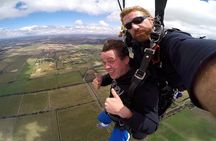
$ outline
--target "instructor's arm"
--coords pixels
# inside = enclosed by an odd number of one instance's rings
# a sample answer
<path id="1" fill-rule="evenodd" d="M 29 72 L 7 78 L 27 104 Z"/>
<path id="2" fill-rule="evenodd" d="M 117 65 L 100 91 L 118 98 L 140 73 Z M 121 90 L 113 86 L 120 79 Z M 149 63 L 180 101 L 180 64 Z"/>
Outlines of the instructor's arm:
<path id="1" fill-rule="evenodd" d="M 202 105 L 204 109 L 208 110 L 209 112 L 213 114 L 214 117 L 216 117 L 216 57 L 213 58 L 215 59 L 213 59 L 206 64 L 198 74 L 196 79 L 194 87 L 194 91 L 195 95 L 199 101 Z"/>

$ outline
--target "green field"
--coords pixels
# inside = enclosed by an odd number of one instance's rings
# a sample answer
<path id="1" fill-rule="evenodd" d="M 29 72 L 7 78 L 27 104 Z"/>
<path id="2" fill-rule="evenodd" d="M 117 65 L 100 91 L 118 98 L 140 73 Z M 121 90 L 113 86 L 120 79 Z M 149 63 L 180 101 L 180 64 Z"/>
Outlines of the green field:
<path id="1" fill-rule="evenodd" d="M 166 119 L 162 120 L 161 124 L 157 132 L 154 134 L 148 137 L 147 141 L 155 141 L 159 138 L 163 141 L 169 140 L 169 141 L 173 140 L 177 141 L 181 141 L 185 140 L 190 141 L 216 141 L 216 133 L 215 135 L 216 127 L 216 120 L 208 113 L 200 110 L 200 109 L 195 108 L 191 110 L 187 109 L 173 116 Z"/>
<path id="2" fill-rule="evenodd" d="M 73 72 L 69 72 L 61 74 L 54 74 L 39 78 L 31 79 L 23 79 L 19 81 L 19 80 L 13 83 L 8 84 L 6 88 L 4 83 L 4 85 L 0 85 L 1 93 L 0 95 L 4 95 L 17 94 L 27 93 L 31 92 L 35 92 L 44 90 L 55 89 L 59 87 L 62 87 L 76 84 L 83 83 L 82 78 L 79 72 L 77 71 Z"/>
<path id="3" fill-rule="evenodd" d="M 1 97 L 0 100 L 0 116 L 5 116 L 16 115 L 18 111 L 18 107 L 19 107 L 22 96 L 12 96 L 8 97 Z"/>
<path id="4" fill-rule="evenodd" d="M 65 110 L 58 112 L 59 124 L 61 135 L 63 141 L 99 141 L 106 140 L 107 136 L 108 138 L 108 134 L 107 130 L 102 130 L 96 127 L 97 123 L 96 116 L 99 111 L 98 109 L 96 104 L 92 103 L 93 104 L 89 104 L 78 107 L 76 107 L 71 110 Z"/>
<path id="5" fill-rule="evenodd" d="M 17 118 L 13 132 L 13 141 L 33 141 L 37 140 L 42 141 L 44 140 L 57 141 L 59 140 L 58 134 L 58 130 L 56 120 L 56 113 L 54 112 L 50 112 L 43 114 L 30 116 L 23 118 Z"/>
<path id="6" fill-rule="evenodd" d="M 83 76 L 89 75 L 85 72 L 98 72 L 105 73 L 100 64 L 93 67 L 99 60 L 99 52 L 102 45 L 89 45 L 87 44 L 74 47 L 70 44 L 62 51 L 57 51 L 55 55 L 46 50 L 46 46 L 52 46 L 52 44 L 47 45 L 41 44 L 37 44 L 29 47 L 15 49 L 7 52 L 7 57 L 1 56 L 3 59 L 0 63 L 0 141 L 103 141 L 107 140 L 111 131 L 111 126 L 107 129 L 104 128 L 100 129 L 96 127 L 97 123 L 97 115 L 102 110 L 104 101 L 109 95 L 109 86 L 96 90 L 92 89 L 91 83 L 85 83 Z M 212 118 L 209 114 L 194 107 L 192 110 L 186 109 L 172 116 L 162 120 L 157 132 L 147 137 L 144 141 L 216 141 L 216 120 Z M 62 45 L 54 44 L 53 47 L 64 46 Z M 129 141 L 135 141 L 133 138 Z"/>

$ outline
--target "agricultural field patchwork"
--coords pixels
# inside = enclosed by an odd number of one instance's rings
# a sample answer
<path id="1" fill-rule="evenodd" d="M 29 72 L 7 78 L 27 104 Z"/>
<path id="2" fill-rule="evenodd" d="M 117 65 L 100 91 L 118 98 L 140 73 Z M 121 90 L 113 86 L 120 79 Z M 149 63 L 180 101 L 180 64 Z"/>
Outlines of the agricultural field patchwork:
<path id="1" fill-rule="evenodd" d="M 103 41 L 99 44 L 91 41 L 91 44 L 86 43 L 75 43 L 68 41 L 60 42 L 59 40 L 45 41 L 44 40 L 23 46 L 18 44 L 5 48 L 0 55 L 0 141 L 100 141 L 104 141 L 108 138 L 113 126 L 106 128 L 97 128 L 97 115 L 103 109 L 105 100 L 109 95 L 109 86 L 102 87 L 98 90 L 93 89 L 91 82 L 94 77 L 94 73 L 105 73 L 100 60 L 99 55 Z M 184 96 L 174 103 L 173 107 L 167 111 L 167 116 L 162 120 L 157 132 L 147 137 L 144 141 L 216 141 L 216 120 L 208 113 L 192 106 L 189 108 L 185 108 L 185 105 L 190 105 L 191 103 L 186 92 Z M 84 40 L 80 38 L 80 42 L 84 42 Z M 131 141 L 135 141 L 133 138 Z M 173 113 L 173 108 L 175 112 Z"/>

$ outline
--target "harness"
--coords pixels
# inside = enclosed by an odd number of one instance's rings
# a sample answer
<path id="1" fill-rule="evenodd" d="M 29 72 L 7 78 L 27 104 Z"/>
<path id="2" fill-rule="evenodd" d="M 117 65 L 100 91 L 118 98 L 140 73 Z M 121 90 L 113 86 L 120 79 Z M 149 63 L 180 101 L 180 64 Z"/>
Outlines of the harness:
<path id="1" fill-rule="evenodd" d="M 147 77 L 147 70 L 149 66 L 150 62 L 157 65 L 159 62 L 160 64 L 160 59 L 159 55 L 160 49 L 159 43 L 166 33 L 166 31 L 164 29 L 163 25 L 161 25 L 159 17 L 157 17 L 155 18 L 154 27 L 150 37 L 150 47 L 144 49 L 144 55 L 142 59 L 142 61 L 139 68 L 136 70 L 132 78 L 131 83 L 128 90 L 128 98 L 126 101 L 127 105 L 131 105 L 135 92 L 135 91 L 139 85 L 145 81 Z M 167 108 L 169 108 L 173 101 L 173 97 L 175 92 L 174 89 L 169 86 L 168 83 L 162 83 L 164 84 L 159 83 L 158 86 L 160 90 L 159 98 L 158 113 L 161 118 L 162 118 Z M 111 119 L 117 123 L 115 126 L 117 126 L 120 128 L 127 128 L 124 123 L 124 119 L 123 119 L 118 116 L 110 115 Z M 153 121 L 155 120 L 150 118 L 148 119 L 151 119 Z"/>
<path id="2" fill-rule="evenodd" d="M 131 84 L 128 91 L 129 103 L 130 104 L 132 97 L 133 99 L 134 93 L 134 92 L 137 87 L 140 83 L 145 81 L 146 77 L 147 70 L 150 62 L 152 61 L 154 65 L 155 64 L 160 62 L 159 52 L 160 48 L 160 47 L 158 43 L 160 42 L 164 34 L 164 29 L 163 25 L 160 24 L 160 21 L 159 17 L 156 17 L 154 23 L 153 31 L 152 32 L 150 38 L 150 48 L 145 48 L 144 51 L 144 55 L 141 63 L 139 68 L 136 71 L 132 79 Z M 157 55 L 156 53 L 157 51 Z"/>
<path id="3" fill-rule="evenodd" d="M 144 53 L 140 66 L 135 72 L 128 90 L 128 98 L 127 102 L 129 106 L 130 105 L 134 96 L 135 91 L 138 86 L 146 80 L 147 76 L 147 70 L 150 63 L 151 61 L 153 64 L 157 64 L 161 63 L 160 58 L 160 48 L 159 44 L 161 40 L 165 35 L 168 32 L 164 30 L 163 16 L 164 18 L 164 11 L 166 6 L 167 0 L 155 0 L 155 17 L 153 29 L 150 36 L 150 47 L 144 49 Z M 170 86 L 169 85 L 167 81 L 163 82 L 158 84 L 159 90 L 160 90 L 159 95 L 158 113 L 160 117 L 161 118 L 162 118 L 166 110 L 170 107 L 173 102 L 174 98 L 173 98 L 175 94 L 180 92 Z M 128 48 L 132 46 L 132 38 L 129 32 L 122 26 L 122 32 L 124 35 L 124 40 L 125 44 Z M 120 1 L 121 0 L 118 0 L 118 4 L 121 11 L 125 8 L 125 0 L 122 0 L 122 7 Z M 116 119 L 119 123 L 118 125 L 123 127 L 125 125 L 120 123 L 123 120 L 120 120 L 118 118 Z"/>
<path id="4" fill-rule="evenodd" d="M 148 68 L 150 62 L 152 61 L 154 63 L 152 64 L 160 62 L 159 53 L 155 54 L 156 50 L 159 52 L 160 46 L 158 44 L 161 39 L 163 34 L 164 34 L 163 26 L 158 26 L 161 25 L 159 20 L 158 17 L 155 18 L 154 27 L 150 37 L 150 48 L 145 48 L 144 51 L 144 55 L 141 63 L 139 68 L 136 71 L 133 76 L 131 84 L 128 91 L 128 96 L 132 99 L 134 95 L 134 92 L 137 87 L 141 82 L 145 80 L 146 76 L 146 72 Z M 154 57 L 152 57 L 156 55 L 158 56 Z"/>
<path id="5" fill-rule="evenodd" d="M 156 15 L 154 22 L 154 26 L 152 32 L 150 36 L 150 47 L 144 49 L 144 55 L 141 62 L 140 67 L 136 70 L 131 82 L 131 85 L 129 86 L 128 95 L 128 102 L 126 102 L 130 105 L 134 96 L 136 88 L 142 83 L 144 83 L 148 75 L 147 74 L 147 70 L 150 63 L 157 65 L 159 64 L 161 67 L 160 54 L 160 48 L 159 44 L 162 38 L 166 35 L 167 31 L 164 30 L 164 26 L 162 25 L 159 17 L 157 16 Z M 163 80 L 158 80 L 159 95 L 158 112 L 158 113 L 161 119 L 163 117 L 166 110 L 170 107 L 174 100 L 174 96 L 179 93 L 178 89 L 175 89 L 170 86 L 167 81 Z"/>

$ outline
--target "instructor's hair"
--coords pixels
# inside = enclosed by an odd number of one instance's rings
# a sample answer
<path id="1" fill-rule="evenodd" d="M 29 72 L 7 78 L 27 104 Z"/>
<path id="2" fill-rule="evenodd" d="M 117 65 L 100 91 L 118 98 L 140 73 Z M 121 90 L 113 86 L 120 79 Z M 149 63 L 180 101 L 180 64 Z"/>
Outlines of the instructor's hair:
<path id="1" fill-rule="evenodd" d="M 125 57 L 129 57 L 129 52 L 127 48 L 126 46 L 125 48 L 125 43 L 121 40 L 110 39 L 106 41 L 105 42 L 104 44 L 101 52 L 105 52 L 111 50 L 115 50 L 118 56 L 122 61 Z"/>
<path id="2" fill-rule="evenodd" d="M 127 7 L 122 10 L 120 14 L 120 17 L 123 24 L 123 18 L 128 14 L 134 11 L 139 11 L 143 13 L 143 16 L 151 17 L 151 16 L 150 12 L 142 7 L 138 6 L 135 6 L 131 7 Z"/>

